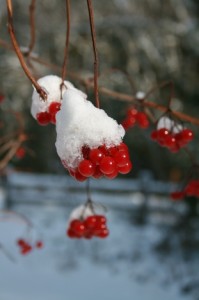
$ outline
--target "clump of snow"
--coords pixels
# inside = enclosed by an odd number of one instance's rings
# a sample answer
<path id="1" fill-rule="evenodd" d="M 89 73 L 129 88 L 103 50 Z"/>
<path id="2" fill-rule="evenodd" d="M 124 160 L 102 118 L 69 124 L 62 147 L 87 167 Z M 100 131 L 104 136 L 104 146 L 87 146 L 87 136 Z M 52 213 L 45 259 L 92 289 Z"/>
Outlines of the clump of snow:
<path id="1" fill-rule="evenodd" d="M 177 123 L 173 120 L 168 117 L 165 116 L 160 118 L 157 124 L 157 130 L 162 129 L 160 128 L 165 128 L 170 131 L 171 131 L 175 134 L 176 134 L 182 131 L 183 130 L 183 126 L 182 125 Z"/>
<path id="2" fill-rule="evenodd" d="M 137 100 L 141 100 L 145 99 L 146 94 L 144 92 L 140 91 L 138 91 L 135 96 L 135 97 Z"/>
<path id="3" fill-rule="evenodd" d="M 51 102 L 61 102 L 61 94 L 60 85 L 62 81 L 63 80 L 59 77 L 55 75 L 50 75 L 42 77 L 38 81 L 39 85 L 47 92 L 47 100 L 45 101 L 42 100 L 34 87 L 32 98 L 31 113 L 34 118 L 36 118 L 37 113 L 44 112 L 46 112 Z M 73 84 L 72 83 L 68 81 L 64 81 L 64 85 L 62 91 L 63 94 L 67 89 L 72 89 L 79 93 L 83 98 L 87 98 L 86 94 L 85 94 L 81 91 L 75 88 Z"/>
<path id="4" fill-rule="evenodd" d="M 124 128 L 113 119 L 106 114 L 104 110 L 96 108 L 91 102 L 83 98 L 81 94 L 74 90 L 69 89 L 64 93 L 61 109 L 56 116 L 56 125 L 57 135 L 56 146 L 57 152 L 61 160 L 65 160 L 69 168 L 76 168 L 83 157 L 81 151 L 82 147 L 85 145 L 91 149 L 96 148 L 104 144 L 108 147 L 115 146 L 120 144 L 125 133 Z"/>
<path id="5" fill-rule="evenodd" d="M 85 219 L 88 217 L 93 215 L 93 211 L 92 211 L 91 207 L 83 205 L 81 205 L 79 206 L 72 211 L 69 217 L 69 224 L 72 220 L 76 219 L 80 219 L 82 216 L 84 220 Z"/>

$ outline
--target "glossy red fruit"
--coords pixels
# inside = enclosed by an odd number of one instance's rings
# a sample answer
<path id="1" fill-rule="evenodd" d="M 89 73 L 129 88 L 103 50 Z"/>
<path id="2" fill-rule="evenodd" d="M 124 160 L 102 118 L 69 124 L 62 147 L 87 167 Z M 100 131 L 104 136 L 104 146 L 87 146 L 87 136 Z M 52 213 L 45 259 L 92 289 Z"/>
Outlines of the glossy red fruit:
<path id="1" fill-rule="evenodd" d="M 82 182 L 86 180 L 88 178 L 84 176 L 83 176 L 78 170 L 76 171 L 74 176 L 76 180 Z"/>
<path id="2" fill-rule="evenodd" d="M 108 152 L 109 156 L 113 156 L 112 157 L 119 151 L 117 147 L 118 146 L 113 146 L 109 148 L 108 147 Z"/>
<path id="3" fill-rule="evenodd" d="M 147 128 L 148 128 L 149 124 L 149 121 L 147 115 L 143 112 L 138 112 L 137 115 L 136 119 L 140 127 L 144 129 Z"/>
<path id="4" fill-rule="evenodd" d="M 128 154 L 128 146 L 124 143 L 122 143 L 124 142 L 120 143 L 117 147 L 119 151 L 123 151 L 122 150 L 127 152 Z"/>
<path id="5" fill-rule="evenodd" d="M 113 179 L 117 177 L 118 175 L 118 169 L 117 168 L 114 170 L 115 171 L 109 174 L 105 174 L 105 177 L 109 179 Z"/>
<path id="6" fill-rule="evenodd" d="M 84 222 L 83 222 L 79 220 L 73 220 L 70 225 L 70 228 L 79 236 L 83 236 L 85 232 L 85 227 Z"/>
<path id="7" fill-rule="evenodd" d="M 114 172 L 117 168 L 115 160 L 111 157 L 110 156 L 106 156 L 105 158 L 104 156 L 100 162 L 100 165 L 99 166 L 102 173 L 106 174 L 110 174 Z"/>
<path id="8" fill-rule="evenodd" d="M 105 156 L 103 152 L 98 149 L 92 149 L 91 151 L 90 149 L 89 157 L 90 161 L 95 164 L 99 164 L 102 158 Z"/>
<path id="9" fill-rule="evenodd" d="M 95 171 L 93 175 L 92 176 L 93 178 L 98 179 L 102 177 L 103 175 L 103 174 L 100 170 L 99 166 L 97 165 L 95 169 Z"/>
<path id="10" fill-rule="evenodd" d="M 108 149 L 107 151 L 106 145 L 103 145 L 97 148 L 106 156 L 108 153 Z"/>
<path id="11" fill-rule="evenodd" d="M 129 156 L 127 152 L 125 151 L 120 151 L 116 153 L 114 157 L 115 161 L 116 162 L 118 166 L 124 166 L 129 160 Z"/>
<path id="12" fill-rule="evenodd" d="M 137 116 L 138 112 L 136 108 L 132 107 L 128 109 L 127 112 L 127 116 L 130 117 L 134 117 L 135 118 Z"/>
<path id="13" fill-rule="evenodd" d="M 54 115 L 60 110 L 61 104 L 60 102 L 51 102 L 51 103 L 48 108 L 48 112 L 52 115 Z"/>
<path id="14" fill-rule="evenodd" d="M 187 142 L 189 142 L 193 140 L 194 136 L 193 131 L 189 129 L 183 129 L 181 132 L 182 139 Z"/>
<path id="15" fill-rule="evenodd" d="M 118 167 L 118 169 L 119 173 L 124 174 L 126 174 L 130 172 L 132 168 L 132 164 L 131 161 L 128 161 L 124 166 L 120 167 Z"/>
<path id="16" fill-rule="evenodd" d="M 109 234 L 109 230 L 107 229 L 105 229 L 101 231 L 96 235 L 101 238 L 106 238 Z"/>
<path id="17" fill-rule="evenodd" d="M 126 130 L 134 126 L 136 122 L 136 118 L 132 117 L 129 117 L 125 119 L 121 122 L 123 123 L 121 123 L 125 130 Z"/>
<path id="18" fill-rule="evenodd" d="M 78 172 L 79 170 L 80 174 L 86 177 L 89 177 L 93 175 L 95 171 L 95 165 L 89 160 L 84 159 L 84 160 L 81 161 L 78 167 Z"/>
<path id="19" fill-rule="evenodd" d="M 91 229 L 95 228 L 97 221 L 97 219 L 95 215 L 91 216 L 90 216 L 86 218 L 84 222 L 86 229 Z"/>
<path id="20" fill-rule="evenodd" d="M 101 215 L 96 215 L 95 217 L 97 221 L 97 223 L 106 224 L 107 220 L 105 216 Z"/>
<path id="21" fill-rule="evenodd" d="M 67 234 L 69 238 L 75 238 L 76 236 L 75 232 L 70 228 L 68 229 L 66 234 Z"/>
<path id="22" fill-rule="evenodd" d="M 37 120 L 40 125 L 44 126 L 48 124 L 49 124 L 49 123 L 51 119 L 51 115 L 47 112 L 41 112 L 37 114 L 36 117 Z"/>
<path id="23" fill-rule="evenodd" d="M 164 140 L 165 142 L 165 138 L 169 135 L 169 131 L 165 128 L 162 128 L 157 131 L 157 136 L 158 140 Z"/>

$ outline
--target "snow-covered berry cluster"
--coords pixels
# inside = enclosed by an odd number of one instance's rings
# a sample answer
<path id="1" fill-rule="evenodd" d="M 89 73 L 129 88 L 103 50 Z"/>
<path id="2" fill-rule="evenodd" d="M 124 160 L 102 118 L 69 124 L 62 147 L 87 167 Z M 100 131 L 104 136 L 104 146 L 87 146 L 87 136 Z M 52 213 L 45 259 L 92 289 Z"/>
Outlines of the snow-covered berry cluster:
<path id="1" fill-rule="evenodd" d="M 109 231 L 106 224 L 107 222 L 106 217 L 103 215 L 96 214 L 94 210 L 91 207 L 82 205 L 74 210 L 70 218 L 69 226 L 68 227 L 67 232 L 67 236 L 70 238 L 81 238 L 90 239 L 94 237 L 102 238 L 106 238 L 109 234 Z"/>
<path id="2" fill-rule="evenodd" d="M 114 179 L 119 173 L 124 174 L 129 173 L 132 167 L 132 164 L 129 157 L 128 147 L 123 142 L 117 146 L 113 146 L 108 149 L 105 144 L 97 148 L 90 149 L 89 147 L 83 145 L 82 152 L 82 159 L 79 164 L 75 169 L 68 167 L 65 161 L 62 161 L 62 163 L 69 172 L 71 176 L 75 178 L 79 181 L 85 181 L 88 177 L 92 177 L 98 179 L 104 176 L 109 179 Z"/>
<path id="3" fill-rule="evenodd" d="M 39 85 L 45 90 L 47 94 L 47 98 L 45 101 L 41 99 L 39 95 L 35 89 L 34 89 L 32 97 L 32 101 L 31 112 L 32 116 L 36 119 L 39 124 L 44 126 L 49 124 L 50 123 L 56 124 L 56 113 L 60 110 L 62 99 L 62 95 L 66 90 L 67 89 L 72 89 L 81 94 L 83 96 L 82 97 L 86 98 L 86 95 L 81 91 L 75 88 L 73 84 L 72 83 L 68 81 L 64 81 L 64 85 L 61 89 L 61 85 L 62 81 L 60 77 L 53 75 L 50 75 L 43 77 L 38 80 Z"/>
<path id="4" fill-rule="evenodd" d="M 170 118 L 167 117 L 163 117 L 158 121 L 156 130 L 152 131 L 151 135 L 151 139 L 155 141 L 160 145 L 167 148 L 172 152 L 177 152 L 183 147 L 193 140 L 194 135 L 192 130 L 189 129 L 184 127 L 180 124 L 176 123 L 175 121 Z"/>
<path id="5" fill-rule="evenodd" d="M 18 245 L 20 249 L 20 253 L 21 255 L 25 255 L 29 253 L 35 248 L 39 249 L 43 248 L 43 242 L 39 240 L 40 241 L 35 241 L 37 242 L 33 245 L 24 239 L 23 240 L 22 238 L 17 240 L 17 245 Z"/>
<path id="6" fill-rule="evenodd" d="M 42 101 L 36 91 L 33 92 L 33 98 L 31 111 L 33 115 L 41 125 L 45 125 L 50 122 L 56 124 L 56 130 L 57 134 L 56 145 L 57 152 L 63 165 L 69 172 L 72 177 L 79 181 L 85 181 L 88 177 L 99 178 L 104 176 L 110 179 L 115 178 L 119 173 L 124 174 L 129 173 L 132 167 L 127 146 L 122 141 L 125 132 L 124 128 L 113 119 L 106 114 L 104 110 L 95 107 L 90 101 L 86 100 L 86 95 L 82 92 L 74 87 L 71 83 L 67 82 L 62 90 L 62 98 L 60 88 L 61 82 L 61 78 L 52 75 L 41 78 L 38 82 L 45 90 L 48 96 L 46 101 Z"/>

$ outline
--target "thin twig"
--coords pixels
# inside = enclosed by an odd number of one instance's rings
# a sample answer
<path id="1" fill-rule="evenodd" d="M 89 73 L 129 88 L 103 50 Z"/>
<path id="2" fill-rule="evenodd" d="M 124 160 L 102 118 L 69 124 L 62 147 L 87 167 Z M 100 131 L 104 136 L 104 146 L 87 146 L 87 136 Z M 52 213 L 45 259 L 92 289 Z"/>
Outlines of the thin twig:
<path id="1" fill-rule="evenodd" d="M 99 63 L 97 50 L 96 43 L 96 35 L 94 21 L 94 16 L 92 4 L 92 0 L 87 0 L 87 4 L 88 8 L 90 25 L 92 39 L 94 58 L 94 91 L 95 95 L 96 107 L 100 108 L 99 99 L 98 80 Z"/>
<path id="2" fill-rule="evenodd" d="M 104 87 L 99 87 L 99 92 L 104 95 L 112 98 L 115 100 L 119 100 L 125 102 L 129 102 L 131 103 L 136 101 L 135 97 L 131 95 L 126 94 L 113 91 Z M 199 119 L 180 112 L 174 111 L 172 109 L 171 114 L 175 116 L 183 121 L 189 122 L 195 125 L 199 126 Z M 30 59 L 35 62 L 55 71 L 60 71 L 61 69 L 60 67 L 45 60 L 44 59 L 35 57 L 30 55 Z M 94 88 L 93 82 L 84 78 L 77 74 L 72 72 L 68 72 L 68 76 L 73 79 L 79 81 L 80 83 L 88 88 Z M 164 106 L 154 102 L 147 100 L 147 96 L 143 104 L 147 107 L 150 107 L 154 109 L 156 109 L 162 112 L 164 112 L 168 111 L 168 107 Z M 12 50 L 6 42 L 0 39 L 0 43 L 4 48 Z"/>
<path id="3" fill-rule="evenodd" d="M 6 0 L 7 4 L 8 20 L 8 28 L 12 43 L 13 46 L 16 54 L 18 57 L 21 65 L 25 73 L 32 83 L 40 96 L 43 100 L 46 100 L 47 98 L 47 94 L 38 83 L 35 79 L 30 72 L 24 59 L 24 57 L 21 51 L 15 36 L 14 28 L 13 23 L 13 17 L 12 0 Z"/>
<path id="4" fill-rule="evenodd" d="M 62 94 L 62 90 L 64 85 L 64 81 L 67 75 L 67 69 L 68 55 L 69 49 L 70 31 L 70 0 L 66 0 L 66 21 L 67 19 L 66 26 L 67 24 L 66 33 L 66 37 L 64 53 L 64 59 L 62 67 L 62 81 L 60 86 L 61 92 L 61 100 L 63 96 Z"/>
<path id="5" fill-rule="evenodd" d="M 35 35 L 36 37 L 35 30 L 35 12 L 36 0 L 31 0 L 31 3 L 29 7 L 30 24 L 30 43 L 28 49 L 29 47 L 28 53 L 27 51 L 27 56 L 29 56 L 33 49 L 35 44 Z"/>

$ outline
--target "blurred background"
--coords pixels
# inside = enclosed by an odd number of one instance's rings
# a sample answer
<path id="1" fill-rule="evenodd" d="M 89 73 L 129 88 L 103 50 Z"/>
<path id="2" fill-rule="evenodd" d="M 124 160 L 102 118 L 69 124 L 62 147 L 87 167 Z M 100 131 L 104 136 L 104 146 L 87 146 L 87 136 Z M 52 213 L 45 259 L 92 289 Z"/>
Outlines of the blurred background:
<path id="1" fill-rule="evenodd" d="M 12 130 L 17 126 L 12 117 L 6 114 L 6 110 L 12 109 L 23 114 L 26 131 L 30 138 L 25 144 L 33 153 L 21 159 L 14 158 L 10 163 L 7 170 L 7 179 L 1 178 L 1 199 L 2 207 L 22 212 L 41 229 L 46 246 L 44 250 L 24 258 L 17 254 L 16 245 L 12 245 L 14 239 L 21 234 L 25 225 L 17 222 L 2 222 L 0 242 L 14 253 L 16 264 L 0 251 L 0 262 L 4 271 L 0 276 L 0 295 L 3 300 L 26 299 L 64 298 L 66 294 L 72 300 L 84 297 L 88 299 L 99 297 L 105 299 L 149 299 L 156 297 L 163 299 L 199 299 L 199 276 L 197 268 L 199 257 L 198 212 L 198 200 L 189 198 L 182 203 L 174 203 L 169 200 L 168 193 L 178 186 L 178 182 L 182 181 L 191 163 L 187 154 L 182 151 L 175 155 L 150 140 L 150 133 L 154 127 L 144 130 L 135 127 L 126 134 L 125 141 L 129 146 L 134 165 L 133 172 L 117 181 L 107 181 L 91 182 L 94 200 L 102 202 L 109 207 L 109 212 L 111 236 L 105 241 L 70 241 L 65 236 L 65 223 L 72 208 L 86 200 L 85 185 L 71 182 L 60 162 L 54 146 L 56 135 L 54 125 L 40 127 L 30 114 L 32 86 L 24 74 L 14 53 L 0 46 L 0 93 L 5 95 L 6 99 L 1 105 L 0 118 L 6 125 L 1 131 L 1 135 Z M 173 108 L 198 118 L 199 25 L 199 2 L 195 0 L 169 0 L 165 1 L 145 0 L 118 0 L 102 1 L 93 0 L 98 48 L 100 63 L 100 85 L 119 92 L 135 95 L 137 91 L 147 92 L 154 86 L 166 80 L 172 80 L 175 86 L 175 96 L 172 102 Z M 65 39 L 65 1 L 44 0 L 36 2 L 36 41 L 34 52 L 40 57 L 58 66 L 62 65 Z M 93 77 L 93 57 L 86 1 L 72 0 L 71 5 L 71 35 L 68 70 L 84 77 Z M 13 1 L 15 31 L 20 45 L 27 48 L 30 40 L 28 12 L 29 2 L 23 0 Z M 111 116 L 120 122 L 124 119 L 128 105 L 123 102 L 100 95 L 101 106 Z M 0 0 L 0 39 L 10 42 L 7 28 L 6 1 Z M 150 100 L 164 105 L 168 104 L 169 90 L 165 88 L 151 95 Z M 60 75 L 59 72 L 34 63 L 32 71 L 37 78 L 50 74 Z M 194 131 L 196 137 L 189 147 L 195 158 L 198 159 L 199 136 L 197 127 L 190 124 L 184 124 Z M 109 72 L 112 68 L 128 72 L 133 82 L 132 86 L 121 71 Z M 93 100 L 93 92 L 88 90 L 89 99 Z M 79 88 L 84 89 L 78 81 L 73 83 Z M 161 115 L 154 111 L 156 119 Z M 15 176 L 14 170 L 22 171 Z M 22 173 L 31 171 L 31 176 Z M 11 278 L 11 289 L 7 282 Z M 60 185 L 56 186 L 56 181 L 61 181 Z M 52 190 L 52 181 L 55 185 Z"/>

